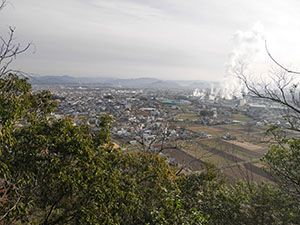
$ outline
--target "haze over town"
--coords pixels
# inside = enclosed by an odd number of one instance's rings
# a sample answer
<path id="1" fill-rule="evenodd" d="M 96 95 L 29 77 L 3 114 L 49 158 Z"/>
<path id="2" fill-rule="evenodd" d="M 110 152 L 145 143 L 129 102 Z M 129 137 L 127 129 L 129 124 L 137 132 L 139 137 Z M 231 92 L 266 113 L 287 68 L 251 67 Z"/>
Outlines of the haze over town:
<path id="1" fill-rule="evenodd" d="M 202 0 L 51 0 L 0 0 L 0 224 L 109 224 L 138 225 L 142 224 L 203 225 L 296 225 L 300 224 L 300 69 L 300 29 L 299 0 L 206 1 Z"/>

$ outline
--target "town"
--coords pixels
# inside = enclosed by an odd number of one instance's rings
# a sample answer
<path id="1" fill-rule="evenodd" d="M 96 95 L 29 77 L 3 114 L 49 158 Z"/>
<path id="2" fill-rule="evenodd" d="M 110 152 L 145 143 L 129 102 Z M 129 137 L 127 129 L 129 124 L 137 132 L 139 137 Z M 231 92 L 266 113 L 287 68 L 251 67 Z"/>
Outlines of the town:
<path id="1" fill-rule="evenodd" d="M 94 85 L 34 85 L 33 90 L 48 89 L 52 91 L 60 105 L 54 116 L 60 118 L 67 116 L 72 116 L 74 125 L 86 122 L 96 130 L 101 115 L 108 114 L 113 118 L 113 124 L 111 132 L 114 143 L 122 149 L 128 151 L 136 151 L 157 152 L 161 157 L 166 157 L 169 164 L 178 168 L 180 172 L 185 173 L 197 172 L 201 169 L 204 162 L 209 162 L 214 164 L 225 173 L 229 180 L 233 181 L 238 178 L 246 178 L 260 182 L 271 179 L 270 175 L 262 169 L 261 157 L 267 152 L 270 139 L 266 133 L 266 131 L 270 125 L 275 125 L 281 128 L 288 128 L 289 124 L 280 116 L 283 108 L 270 102 L 246 95 L 241 99 L 223 99 L 213 94 L 215 90 L 205 89 L 167 89 L 98 87 Z"/>

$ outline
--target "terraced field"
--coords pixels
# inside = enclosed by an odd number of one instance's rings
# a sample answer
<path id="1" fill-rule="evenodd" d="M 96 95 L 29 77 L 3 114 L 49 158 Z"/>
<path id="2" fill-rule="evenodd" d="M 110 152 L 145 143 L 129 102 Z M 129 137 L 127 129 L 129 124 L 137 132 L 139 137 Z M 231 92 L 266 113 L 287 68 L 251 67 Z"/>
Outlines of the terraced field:
<path id="1" fill-rule="evenodd" d="M 210 139 L 196 138 L 192 140 L 184 140 L 166 143 L 163 151 L 162 152 L 170 158 L 174 159 L 179 168 L 184 167 L 193 171 L 200 171 L 205 162 L 210 162 L 214 164 L 223 171 L 230 183 L 235 181 L 237 179 L 242 179 L 253 180 L 257 182 L 270 181 L 272 180 L 271 175 L 263 169 L 261 158 L 268 151 L 268 145 L 262 142 L 261 139 L 265 137 L 263 128 L 254 128 L 250 131 L 240 124 L 236 124 L 212 126 L 204 126 L 190 123 L 186 124 L 186 128 L 196 134 L 201 131 L 214 136 Z M 225 140 L 220 137 L 230 132 L 231 135 L 236 137 L 236 140 Z M 129 146 L 128 150 L 135 151 L 141 148 L 141 146 L 137 144 L 135 145 Z M 158 150 L 161 146 L 157 146 Z"/>
<path id="2" fill-rule="evenodd" d="M 229 180 L 233 180 L 238 178 L 251 179 L 258 181 L 271 180 L 271 175 L 262 168 L 260 164 L 256 165 L 256 163 L 259 163 L 262 156 L 262 154 L 242 147 L 225 141 L 221 139 L 217 138 L 218 139 L 202 140 L 198 140 L 188 144 L 186 142 L 184 149 L 187 153 L 200 160 L 206 162 L 211 162 L 217 165 L 229 178 Z"/>
<path id="3" fill-rule="evenodd" d="M 248 142 L 257 145 L 258 143 L 260 146 L 266 136 L 265 132 L 266 128 L 260 128 L 254 127 L 250 129 L 249 127 L 249 129 L 245 126 L 241 124 L 231 124 L 225 125 L 209 126 L 205 126 L 193 124 L 190 124 L 187 126 L 189 130 L 196 133 L 201 132 L 201 131 L 211 135 L 215 138 L 220 137 L 228 133 L 236 137 L 238 141 L 243 142 Z"/>
<path id="4" fill-rule="evenodd" d="M 266 153 L 268 149 L 268 145 L 262 142 L 261 139 L 265 137 L 264 130 L 263 128 L 255 128 L 247 129 L 244 125 L 238 124 L 211 126 L 192 125 L 187 128 L 192 132 L 197 133 L 201 131 L 212 135 L 213 139 L 204 139 L 198 138 L 189 142 L 183 140 L 180 144 L 180 148 L 192 156 L 205 162 L 211 162 L 217 165 L 221 169 L 228 178 L 229 181 L 233 181 L 237 179 L 248 179 L 260 182 L 268 180 L 268 181 L 272 180 L 271 175 L 264 170 L 260 160 L 265 152 Z M 236 137 L 236 140 L 224 140 L 220 137 L 230 132 L 231 135 Z"/>

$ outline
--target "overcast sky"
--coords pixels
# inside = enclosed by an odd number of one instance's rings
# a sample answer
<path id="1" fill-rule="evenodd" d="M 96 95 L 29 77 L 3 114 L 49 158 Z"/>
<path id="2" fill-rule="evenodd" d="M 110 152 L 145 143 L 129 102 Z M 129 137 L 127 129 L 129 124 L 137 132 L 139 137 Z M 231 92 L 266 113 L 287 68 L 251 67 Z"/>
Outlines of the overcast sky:
<path id="1" fill-rule="evenodd" d="M 24 43 L 32 40 L 35 45 L 35 54 L 33 48 L 15 61 L 14 67 L 30 73 L 45 75 L 66 75 L 86 77 L 115 77 L 122 78 L 153 77 L 163 79 L 174 79 L 221 80 L 226 74 L 225 66 L 231 53 L 235 47 L 234 35 L 252 30 L 255 24 L 260 24 L 260 31 L 268 41 L 269 48 L 273 55 L 284 64 L 295 67 L 300 66 L 300 0 L 298 0 L 193 0 L 61 0 L 9 0 L 11 4 L 0 12 L 0 36 L 6 36 L 8 26 L 17 26 L 17 41 Z"/>

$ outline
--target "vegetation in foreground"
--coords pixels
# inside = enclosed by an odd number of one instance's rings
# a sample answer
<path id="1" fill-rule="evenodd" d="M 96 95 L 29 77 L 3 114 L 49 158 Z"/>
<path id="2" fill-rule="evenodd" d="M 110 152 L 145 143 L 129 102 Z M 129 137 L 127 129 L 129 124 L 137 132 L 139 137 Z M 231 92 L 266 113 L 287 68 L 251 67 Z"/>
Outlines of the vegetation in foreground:
<path id="1" fill-rule="evenodd" d="M 176 170 L 168 165 L 165 160 L 156 154 L 142 153 L 130 153 L 113 148 L 109 133 L 111 121 L 107 115 L 102 118 L 96 133 L 87 124 L 73 125 L 70 118 L 55 119 L 50 116 L 56 105 L 50 92 L 45 91 L 32 95 L 30 84 L 13 74 L 0 77 L 0 117 L 1 121 L 0 156 L 0 220 L 2 224 L 298 224 L 300 220 L 299 213 L 299 184 L 297 184 L 299 164 L 299 141 L 292 139 L 285 139 L 283 145 L 274 146 L 265 157 L 270 169 L 280 180 L 281 186 L 275 187 L 268 184 L 258 184 L 242 181 L 233 186 L 226 186 L 223 177 L 218 174 L 213 166 L 207 164 L 202 173 L 176 176 Z M 286 174 L 278 174 L 282 169 Z"/>
<path id="2" fill-rule="evenodd" d="M 300 174 L 300 143 L 298 139 L 285 137 L 275 127 L 269 130 L 275 135 L 278 144 L 271 147 L 264 159 L 269 170 L 279 182 L 275 187 L 270 184 L 260 184 L 244 181 L 238 182 L 232 186 L 225 185 L 224 178 L 216 172 L 215 167 L 207 164 L 201 173 L 177 176 L 177 170 L 169 166 L 164 159 L 155 154 L 123 151 L 114 148 L 110 138 L 111 119 L 107 116 L 102 117 L 96 133 L 87 124 L 73 125 L 71 118 L 55 119 L 51 115 L 57 105 L 49 91 L 32 94 L 30 83 L 11 73 L 9 66 L 16 57 L 30 47 L 30 43 L 22 49 L 19 44 L 14 44 L 14 28 L 10 28 L 7 42 L 1 36 L 0 65 L 0 224 L 138 224 L 250 224 L 300 224 Z M 298 99 L 297 85 L 291 91 L 293 103 L 286 101 L 284 89 L 289 86 L 278 84 L 283 98 L 266 88 L 267 95 L 262 95 L 252 86 L 245 81 L 249 90 L 258 96 L 279 102 L 293 110 L 294 114 L 287 114 L 288 119 L 297 120 L 290 125 L 297 125 L 300 111 L 297 107 Z M 0 10 L 5 6 L 6 0 L 0 0 Z"/>

